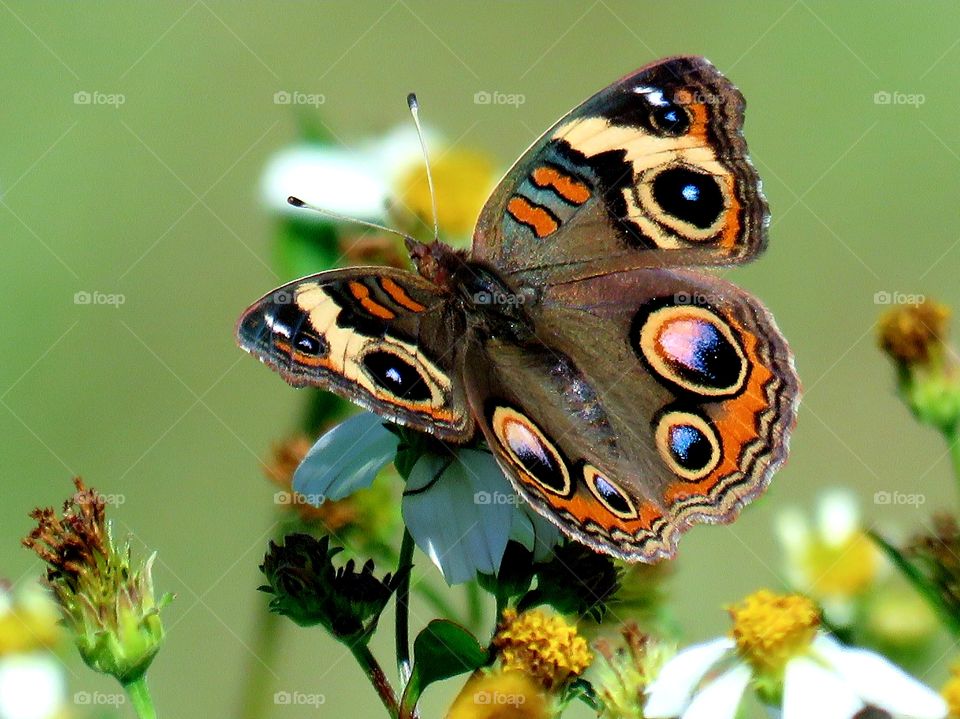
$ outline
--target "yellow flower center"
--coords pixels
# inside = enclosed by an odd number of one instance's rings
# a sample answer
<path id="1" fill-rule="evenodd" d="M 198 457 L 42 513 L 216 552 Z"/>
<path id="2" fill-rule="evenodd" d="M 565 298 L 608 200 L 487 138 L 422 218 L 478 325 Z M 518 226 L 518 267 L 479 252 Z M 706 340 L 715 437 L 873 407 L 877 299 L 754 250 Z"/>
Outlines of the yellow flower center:
<path id="1" fill-rule="evenodd" d="M 501 624 L 493 640 L 504 671 L 518 671 L 538 681 L 544 688 L 551 690 L 560 687 L 569 679 L 583 672 L 594 659 L 585 639 L 577 634 L 576 627 L 558 615 L 551 615 L 539 610 L 529 610 L 519 615 L 514 609 L 507 609 L 503 612 Z"/>
<path id="2" fill-rule="evenodd" d="M 960 664 L 954 664 L 951 670 L 950 677 L 940 692 L 948 705 L 948 716 L 952 719 L 957 719 L 960 715 Z"/>
<path id="3" fill-rule="evenodd" d="M 821 597 L 828 596 L 853 597 L 868 589 L 875 579 L 880 563 L 879 551 L 863 532 L 857 532 L 840 544 L 828 544 L 822 541 L 813 542 L 801 559 L 804 574 L 811 579 L 810 591 L 814 596 Z"/>
<path id="4" fill-rule="evenodd" d="M 481 673 L 470 679 L 465 685 L 453 703 L 447 715 L 447 719 L 547 719 L 553 715 L 547 697 L 539 686 L 529 677 L 517 672 L 505 672 L 496 671 L 489 673 Z"/>
<path id="5" fill-rule="evenodd" d="M 478 216 L 496 180 L 493 164 L 486 155 L 470 150 L 449 149 L 436 157 L 432 165 L 433 179 L 436 187 L 438 219 L 441 232 L 447 237 L 470 238 Z M 432 206 L 425 168 L 418 164 L 403 175 L 398 184 L 399 199 L 402 204 L 428 224 L 432 223 Z"/>
<path id="6" fill-rule="evenodd" d="M 764 589 L 746 597 L 740 605 L 727 608 L 734 623 L 732 634 L 740 653 L 755 669 L 759 674 L 779 674 L 789 659 L 804 652 L 814 639 L 820 622 L 818 609 L 811 600 L 797 594 L 779 595 Z"/>

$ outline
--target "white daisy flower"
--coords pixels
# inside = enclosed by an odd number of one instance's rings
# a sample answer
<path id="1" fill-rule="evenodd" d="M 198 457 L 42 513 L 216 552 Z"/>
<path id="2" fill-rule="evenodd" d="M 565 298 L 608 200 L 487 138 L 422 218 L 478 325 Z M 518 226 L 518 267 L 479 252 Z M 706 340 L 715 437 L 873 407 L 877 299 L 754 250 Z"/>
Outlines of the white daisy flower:
<path id="1" fill-rule="evenodd" d="M 295 195 L 306 202 L 342 215 L 370 221 L 384 221 L 398 180 L 423 163 L 422 149 L 414 125 L 410 123 L 392 130 L 379 139 L 365 141 L 352 148 L 317 143 L 301 142 L 278 152 L 271 157 L 261 179 L 261 194 L 267 207 L 283 213 L 321 220 L 323 216 L 309 209 L 293 207 L 287 201 L 288 196 Z M 432 150 L 440 144 L 439 137 L 425 128 L 425 139 Z"/>
<path id="2" fill-rule="evenodd" d="M 475 449 L 454 448 L 448 457 L 426 453 L 412 468 L 403 494 L 402 511 L 405 523 L 416 543 L 440 570 L 449 585 L 473 580 L 477 573 L 494 574 L 498 572 L 508 540 L 512 539 L 523 544 L 538 560 L 545 559 L 561 538 L 559 531 L 522 501 L 489 453 Z M 341 423 L 320 437 L 294 474 L 293 489 L 311 503 L 342 499 L 360 488 L 370 486 L 379 471 L 394 459 L 400 438 L 384 426 L 384 421 L 372 413 L 363 412 Z"/>
<path id="3" fill-rule="evenodd" d="M 813 523 L 796 507 L 781 513 L 777 519 L 776 530 L 785 555 L 784 569 L 791 588 L 815 599 L 821 604 L 828 619 L 837 626 L 848 626 L 854 619 L 858 599 L 874 586 L 887 567 L 879 550 L 864 532 L 856 496 L 847 490 L 837 489 L 821 494 Z"/>
<path id="4" fill-rule="evenodd" d="M 33 652 L 35 653 L 13 655 L 0 659 L 0 719 L 50 719 L 62 715 L 65 707 L 66 695 L 66 684 L 60 662 L 50 652 Z"/>
<path id="5" fill-rule="evenodd" d="M 783 719 L 851 719 L 868 708 L 885 712 L 893 719 L 944 719 L 948 709 L 942 697 L 879 655 L 869 651 L 843 646 L 819 628 L 819 618 L 813 601 L 799 595 L 776 595 L 763 589 L 730 610 L 734 625 L 732 638 L 721 638 L 682 650 L 664 666 L 648 690 L 644 714 L 645 719 L 735 719 L 748 687 L 752 687 L 763 703 L 781 710 Z"/>

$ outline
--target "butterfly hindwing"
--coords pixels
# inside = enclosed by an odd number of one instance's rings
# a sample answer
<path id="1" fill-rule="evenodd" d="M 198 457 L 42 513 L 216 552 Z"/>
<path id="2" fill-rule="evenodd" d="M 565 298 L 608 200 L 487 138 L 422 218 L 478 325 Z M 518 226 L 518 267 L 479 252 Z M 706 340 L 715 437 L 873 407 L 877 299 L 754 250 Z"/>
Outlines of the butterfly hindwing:
<path id="1" fill-rule="evenodd" d="M 294 386 L 317 386 L 334 392 L 390 419 L 451 441 L 464 441 L 472 435 L 473 426 L 460 382 L 454 375 L 457 362 L 456 341 L 463 331 L 462 313 L 451 312 L 447 296 L 431 283 L 410 272 L 381 267 L 357 268 L 322 273 L 284 285 L 257 301 L 243 313 L 237 325 L 237 339 L 242 348 L 260 358 Z"/>
<path id="2" fill-rule="evenodd" d="M 469 351 L 466 373 L 470 402 L 491 448 L 523 497 L 571 536 L 596 548 L 627 559 L 650 561 L 673 555 L 679 534 L 695 522 L 732 522 L 742 506 L 761 493 L 786 454 L 799 391 L 788 348 L 768 312 L 750 295 L 718 279 L 689 271 L 637 270 L 548 288 L 537 312 L 537 341 L 523 347 L 490 339 Z"/>
<path id="3" fill-rule="evenodd" d="M 739 91 L 704 58 L 678 56 L 649 65 L 606 88 L 561 119 L 530 148 L 507 174 L 482 211 L 474 238 L 473 254 L 526 284 L 540 284 L 600 274 L 610 269 L 718 265 L 745 261 L 762 250 L 766 241 L 767 208 L 742 135 L 744 100 Z"/>

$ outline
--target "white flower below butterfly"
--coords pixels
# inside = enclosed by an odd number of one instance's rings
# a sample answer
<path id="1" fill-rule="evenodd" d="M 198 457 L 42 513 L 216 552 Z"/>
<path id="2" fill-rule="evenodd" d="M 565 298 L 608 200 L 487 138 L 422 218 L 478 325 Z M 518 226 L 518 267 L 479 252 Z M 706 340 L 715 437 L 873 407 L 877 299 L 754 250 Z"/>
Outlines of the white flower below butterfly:
<path id="1" fill-rule="evenodd" d="M 415 542 L 440 570 L 449 585 L 473 580 L 477 573 L 497 574 L 509 539 L 517 541 L 533 553 L 535 561 L 545 560 L 561 538 L 559 531 L 522 501 L 489 453 L 478 449 L 452 448 L 449 457 L 425 453 L 413 467 L 403 493 L 402 508 L 403 519 Z M 400 438 L 384 426 L 384 420 L 369 412 L 364 412 L 348 419 L 326 433 L 316 442 L 294 474 L 293 491 L 311 500 L 340 500 L 359 489 L 370 486 L 379 471 L 393 460 L 397 452 Z"/>
<path id="2" fill-rule="evenodd" d="M 730 610 L 734 624 L 733 635 L 686 648 L 665 664 L 648 690 L 644 714 L 645 719 L 735 719 L 750 686 L 762 702 L 779 710 L 783 719 L 853 719 L 866 709 L 879 710 L 894 719 L 943 719 L 947 714 L 947 706 L 941 696 L 875 653 L 842 645 L 819 628 L 819 615 L 813 602 L 799 595 L 777 595 L 763 589 Z"/>

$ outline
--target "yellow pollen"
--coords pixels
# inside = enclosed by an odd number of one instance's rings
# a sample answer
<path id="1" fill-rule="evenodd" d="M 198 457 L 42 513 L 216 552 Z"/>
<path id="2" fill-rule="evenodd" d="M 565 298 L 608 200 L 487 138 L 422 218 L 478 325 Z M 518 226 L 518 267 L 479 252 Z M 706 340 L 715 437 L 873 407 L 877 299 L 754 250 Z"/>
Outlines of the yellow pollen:
<path id="1" fill-rule="evenodd" d="M 519 614 L 512 608 L 503 611 L 501 623 L 493 640 L 504 671 L 519 671 L 539 682 L 545 689 L 552 690 L 561 687 L 564 683 L 583 672 L 593 659 L 586 640 L 578 635 L 576 627 L 558 615 L 551 615 L 539 610 L 529 610 Z"/>
<path id="2" fill-rule="evenodd" d="M 951 667 L 950 676 L 940 692 L 948 705 L 948 716 L 952 719 L 957 719 L 960 715 L 960 663 L 956 663 Z"/>
<path id="3" fill-rule="evenodd" d="M 755 669 L 759 674 L 780 674 L 789 659 L 804 652 L 814 639 L 820 622 L 819 612 L 815 604 L 807 598 L 796 594 L 779 595 L 763 588 L 745 598 L 741 604 L 727 608 L 733 621 L 732 635 L 740 653 Z"/>

